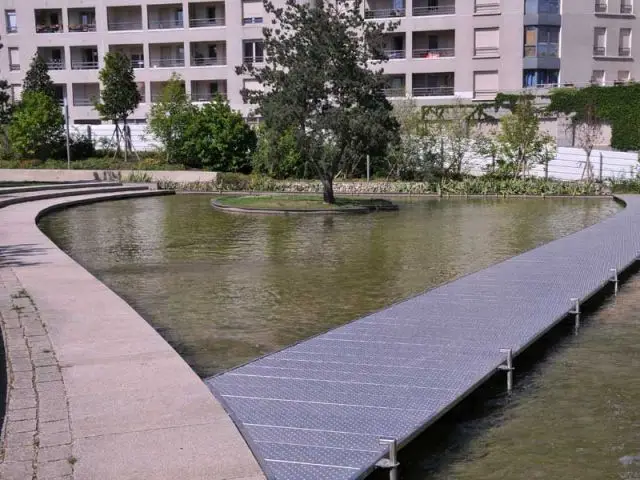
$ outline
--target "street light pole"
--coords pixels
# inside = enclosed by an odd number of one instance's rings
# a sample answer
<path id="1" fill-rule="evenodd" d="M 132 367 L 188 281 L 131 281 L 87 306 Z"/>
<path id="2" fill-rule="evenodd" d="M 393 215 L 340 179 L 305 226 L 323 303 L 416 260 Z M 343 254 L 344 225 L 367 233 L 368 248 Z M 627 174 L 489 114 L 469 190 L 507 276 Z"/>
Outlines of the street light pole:
<path id="1" fill-rule="evenodd" d="M 66 142 L 67 164 L 67 168 L 70 169 L 71 154 L 70 149 L 70 135 L 69 114 L 69 110 L 67 98 L 65 97 L 63 100 L 64 109 L 64 113 L 66 128 Z"/>

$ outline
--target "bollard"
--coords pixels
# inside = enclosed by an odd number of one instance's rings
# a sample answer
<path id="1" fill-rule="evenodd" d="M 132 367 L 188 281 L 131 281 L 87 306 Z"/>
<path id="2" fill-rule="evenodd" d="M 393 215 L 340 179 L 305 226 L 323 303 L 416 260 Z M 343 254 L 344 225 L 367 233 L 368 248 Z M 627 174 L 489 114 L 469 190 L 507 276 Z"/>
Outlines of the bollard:
<path id="1" fill-rule="evenodd" d="M 392 438 L 380 438 L 378 442 L 382 445 L 389 445 L 389 458 L 382 459 L 376 463 L 377 467 L 385 469 L 389 469 L 389 480 L 398 480 L 398 469 L 399 465 L 397 457 L 397 440 Z"/>
<path id="2" fill-rule="evenodd" d="M 506 353 L 507 355 L 505 364 L 498 367 L 499 369 L 507 372 L 507 392 L 510 393 L 512 392 L 513 384 L 513 362 L 512 349 L 500 349 L 500 353 Z"/>
<path id="3" fill-rule="evenodd" d="M 618 275 L 617 268 L 611 268 L 610 271 L 612 272 L 612 276 L 610 280 L 610 281 L 614 283 L 614 295 L 617 296 L 618 292 Z"/>
<path id="4" fill-rule="evenodd" d="M 580 327 L 580 303 L 578 298 L 570 298 L 571 302 L 574 302 L 574 310 L 570 310 L 569 313 L 575 315 L 575 323 L 574 328 L 575 334 L 577 334 Z"/>

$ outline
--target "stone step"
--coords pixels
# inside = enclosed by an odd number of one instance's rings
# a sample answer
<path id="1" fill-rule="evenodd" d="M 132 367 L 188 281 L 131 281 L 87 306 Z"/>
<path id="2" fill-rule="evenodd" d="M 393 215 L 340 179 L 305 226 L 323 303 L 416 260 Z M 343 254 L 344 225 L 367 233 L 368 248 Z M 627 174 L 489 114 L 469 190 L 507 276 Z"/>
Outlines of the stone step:
<path id="1" fill-rule="evenodd" d="M 148 191 L 150 187 L 136 185 L 134 186 L 125 186 L 82 188 L 72 190 L 36 192 L 27 192 L 11 196 L 7 195 L 0 198 L 0 208 L 15 204 L 29 202 L 39 200 L 51 199 L 92 194 L 128 192 L 133 192 Z"/>
<path id="2" fill-rule="evenodd" d="M 11 187 L 0 187 L 0 195 L 50 190 L 66 190 L 82 188 L 94 188 L 118 186 L 123 184 L 119 182 L 102 182 L 98 181 L 94 182 L 86 182 L 71 182 L 44 184 L 30 185 Z"/>

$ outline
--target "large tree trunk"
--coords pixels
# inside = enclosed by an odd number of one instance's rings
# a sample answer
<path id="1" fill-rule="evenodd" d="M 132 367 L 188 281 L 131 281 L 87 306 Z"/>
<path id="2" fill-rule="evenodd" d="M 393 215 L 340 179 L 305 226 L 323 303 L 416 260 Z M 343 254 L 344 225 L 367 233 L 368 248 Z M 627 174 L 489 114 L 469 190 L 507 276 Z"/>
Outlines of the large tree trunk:
<path id="1" fill-rule="evenodd" d="M 320 180 L 323 186 L 323 202 L 330 204 L 335 204 L 335 199 L 333 187 L 333 178 L 326 177 Z"/>

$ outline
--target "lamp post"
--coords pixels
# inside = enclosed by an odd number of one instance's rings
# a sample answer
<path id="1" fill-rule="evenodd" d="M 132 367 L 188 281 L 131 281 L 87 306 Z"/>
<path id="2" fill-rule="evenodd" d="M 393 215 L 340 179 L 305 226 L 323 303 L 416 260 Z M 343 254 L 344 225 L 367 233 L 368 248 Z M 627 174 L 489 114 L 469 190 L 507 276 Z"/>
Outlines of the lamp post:
<path id="1" fill-rule="evenodd" d="M 66 129 L 66 145 L 67 161 L 67 165 L 68 171 L 70 168 L 71 155 L 70 148 L 70 134 L 69 115 L 69 111 L 68 102 L 66 97 L 63 98 L 64 113 Z"/>

